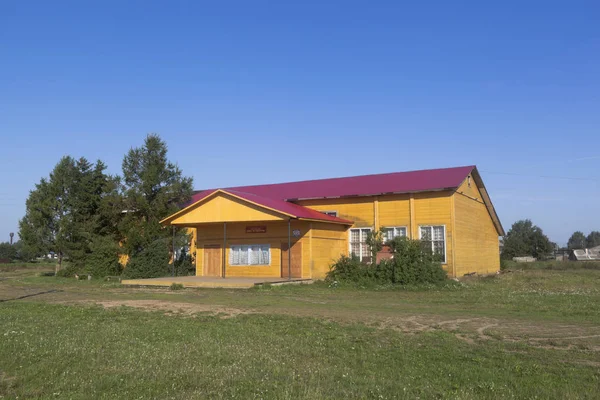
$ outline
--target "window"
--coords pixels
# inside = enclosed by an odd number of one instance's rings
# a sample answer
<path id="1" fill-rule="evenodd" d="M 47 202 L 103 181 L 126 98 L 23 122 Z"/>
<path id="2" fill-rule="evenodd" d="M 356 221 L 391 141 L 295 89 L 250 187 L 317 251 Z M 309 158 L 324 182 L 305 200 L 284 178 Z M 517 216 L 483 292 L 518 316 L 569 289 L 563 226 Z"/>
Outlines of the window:
<path id="1" fill-rule="evenodd" d="M 384 227 L 383 230 L 383 242 L 385 243 L 390 241 L 399 236 L 404 237 L 408 236 L 407 235 L 407 231 L 406 227 Z"/>
<path id="2" fill-rule="evenodd" d="M 338 215 L 337 211 L 319 211 L 322 213 L 333 217 L 337 217 Z"/>
<path id="3" fill-rule="evenodd" d="M 441 257 L 441 262 L 446 263 L 445 226 L 420 226 L 420 239 L 427 248 L 431 248 L 432 253 Z"/>
<path id="4" fill-rule="evenodd" d="M 270 245 L 236 245 L 230 247 L 229 262 L 230 265 L 270 265 Z"/>
<path id="5" fill-rule="evenodd" d="M 355 229 L 350 229 L 350 254 L 358 257 L 362 261 L 369 261 L 371 256 L 368 246 L 366 242 L 368 235 L 371 231 L 371 228 L 359 228 Z"/>

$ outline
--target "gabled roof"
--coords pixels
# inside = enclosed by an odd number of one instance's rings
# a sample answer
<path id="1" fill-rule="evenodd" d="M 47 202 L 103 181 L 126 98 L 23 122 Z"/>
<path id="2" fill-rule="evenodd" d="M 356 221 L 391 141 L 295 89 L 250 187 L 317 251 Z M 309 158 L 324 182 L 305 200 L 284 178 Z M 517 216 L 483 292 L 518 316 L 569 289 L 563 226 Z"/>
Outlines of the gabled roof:
<path id="1" fill-rule="evenodd" d="M 324 179 L 272 184 L 233 187 L 222 189 L 213 189 L 196 192 L 192 197 L 190 205 L 197 203 L 218 191 L 232 195 L 255 204 L 296 218 L 317 220 L 345 224 L 351 224 L 354 222 L 329 216 L 320 212 L 294 203 L 295 201 L 311 199 L 337 198 L 425 192 L 452 190 L 457 190 L 470 174 L 472 175 L 481 191 L 484 202 L 500 236 L 504 236 L 504 230 L 481 178 L 475 166 L 464 166 L 460 167 L 402 172 Z M 187 208 L 174 215 L 179 215 Z M 170 220 L 172 216 L 163 221 Z"/>
<path id="2" fill-rule="evenodd" d="M 355 196 L 365 196 L 395 193 L 411 193 L 454 189 L 458 188 L 475 167 L 471 166 L 461 167 L 380 174 L 325 179 L 273 184 L 232 187 L 223 189 L 227 191 L 233 191 L 256 195 L 264 198 L 291 201 L 307 199 L 350 197 Z M 213 190 L 201 191 L 192 196 L 192 203 L 202 198 Z"/>
<path id="3" fill-rule="evenodd" d="M 235 195 L 241 198 L 256 204 L 262 206 L 293 216 L 300 219 L 311 219 L 344 224 L 352 225 L 353 221 L 346 220 L 341 218 L 331 216 L 309 208 L 282 200 L 266 198 L 254 194 L 231 190 L 228 191 L 228 193 Z"/>
<path id="4" fill-rule="evenodd" d="M 499 236 L 505 236 L 506 233 L 494 208 L 493 204 L 481 177 L 476 167 L 473 167 L 471 174 L 477 185 L 482 196 L 483 201 L 493 222 Z"/>
<path id="5" fill-rule="evenodd" d="M 161 223 L 167 223 L 175 219 L 179 216 L 187 212 L 199 203 L 221 193 L 229 195 L 260 207 L 286 216 L 303 220 L 310 220 L 341 224 L 346 225 L 352 225 L 354 222 L 347 220 L 331 216 L 312 209 L 282 200 L 266 198 L 252 194 L 231 190 L 216 189 L 209 191 L 203 191 L 203 196 L 195 199 L 192 203 L 178 212 L 162 220 Z"/>

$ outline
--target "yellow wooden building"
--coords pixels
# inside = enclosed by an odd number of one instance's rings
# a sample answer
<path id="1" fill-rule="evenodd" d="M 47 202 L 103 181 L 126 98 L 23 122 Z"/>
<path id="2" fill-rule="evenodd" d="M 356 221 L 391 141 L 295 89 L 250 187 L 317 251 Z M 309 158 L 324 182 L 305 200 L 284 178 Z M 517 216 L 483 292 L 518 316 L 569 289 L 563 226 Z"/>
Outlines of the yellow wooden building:
<path id="1" fill-rule="evenodd" d="M 270 277 L 318 279 L 324 278 L 332 263 L 342 255 L 353 254 L 364 260 L 371 255 L 365 242 L 368 232 L 384 228 L 387 239 L 400 235 L 424 241 L 441 257 L 443 266 L 450 276 L 457 277 L 472 273 L 489 274 L 499 271 L 499 237 L 505 234 L 476 166 L 441 169 L 405 172 L 209 190 L 196 193 L 188 206 L 163 220 L 163 224 L 189 228 L 193 236 L 192 250 L 196 256 L 196 275 L 224 277 Z"/>

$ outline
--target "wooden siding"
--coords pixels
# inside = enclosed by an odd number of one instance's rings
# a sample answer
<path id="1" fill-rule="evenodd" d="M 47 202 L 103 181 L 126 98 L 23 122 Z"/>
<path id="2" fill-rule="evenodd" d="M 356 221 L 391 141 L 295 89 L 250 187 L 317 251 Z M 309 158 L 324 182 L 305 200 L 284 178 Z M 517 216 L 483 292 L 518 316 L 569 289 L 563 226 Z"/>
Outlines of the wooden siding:
<path id="1" fill-rule="evenodd" d="M 311 274 L 311 278 L 316 279 L 324 279 L 332 264 L 343 254 L 348 255 L 348 236 L 347 227 L 338 225 L 317 223 L 312 223 L 311 238 L 310 242 L 312 247 L 312 258 L 310 266 Z"/>
<path id="2" fill-rule="evenodd" d="M 451 201 L 451 191 L 440 192 L 420 193 L 414 195 L 414 209 L 415 221 L 414 238 L 419 240 L 419 226 L 441 225 L 445 227 L 446 262 L 442 266 L 446 270 L 450 276 L 453 276 L 453 252 L 454 250 L 452 245 L 454 232 L 452 228 Z"/>
<path id="3" fill-rule="evenodd" d="M 190 243 L 190 253 L 194 259 L 195 261 L 196 257 L 196 241 L 197 243 L 196 229 L 194 228 L 186 228 L 186 232 L 190 237 L 191 238 Z"/>
<path id="4" fill-rule="evenodd" d="M 288 237 L 288 225 L 286 220 L 279 222 L 259 222 L 268 229 L 265 233 L 246 233 L 247 223 L 227 223 L 227 229 L 226 250 L 225 257 L 226 277 L 243 277 L 247 276 L 262 277 L 281 277 L 281 243 L 287 243 Z M 230 246 L 243 244 L 266 244 L 270 245 L 271 259 L 270 265 L 260 266 L 245 266 L 229 265 Z M 203 272 L 202 260 L 204 260 L 203 247 L 207 245 L 223 245 L 224 229 L 223 224 L 208 224 L 196 226 L 196 276 L 202 276 Z M 298 241 L 303 241 L 302 265 L 303 277 L 308 278 L 305 271 L 310 271 L 310 260 L 304 255 L 305 248 L 309 247 L 308 233 L 311 225 L 307 222 L 291 220 L 291 229 L 300 231 L 300 237 L 292 237 L 292 245 Z"/>
<path id="5" fill-rule="evenodd" d="M 411 220 L 410 213 L 410 195 L 388 195 L 386 196 L 379 196 L 377 204 L 378 216 L 377 227 L 390 227 L 403 226 L 407 228 L 408 235 L 410 235 L 411 230 L 410 229 Z"/>
<path id="6" fill-rule="evenodd" d="M 362 197 L 364 198 L 354 197 L 356 198 L 340 199 L 323 199 L 298 201 L 297 204 L 320 211 L 337 211 L 339 218 L 354 221 L 354 226 L 365 227 L 373 227 L 374 223 L 374 197 Z"/>
<path id="7" fill-rule="evenodd" d="M 412 238 L 419 239 L 418 227 L 424 225 L 445 225 L 446 239 L 446 261 L 443 265 L 444 269 L 453 275 L 453 240 L 451 191 L 441 191 L 425 193 L 373 196 L 369 197 L 342 199 L 320 199 L 301 201 L 297 203 L 320 211 L 337 211 L 339 217 L 355 221 L 351 228 L 366 227 L 377 229 L 381 227 L 402 226 L 407 228 L 408 235 Z M 332 262 L 343 254 L 348 256 L 349 250 L 348 246 L 349 234 L 347 227 L 340 227 L 336 232 L 335 237 L 344 243 L 328 243 L 318 236 L 317 228 L 313 227 L 312 277 L 318 279 L 323 278 Z"/>
<path id="8" fill-rule="evenodd" d="M 488 210 L 483 202 L 481 194 L 473 179 L 471 179 L 470 186 L 468 180 L 463 183 L 454 195 L 454 206 L 456 233 L 455 241 L 456 245 L 456 276 L 462 276 L 469 273 L 488 274 L 497 272 L 500 268 L 499 239 L 498 233 Z"/>
<path id="9" fill-rule="evenodd" d="M 174 219 L 171 223 L 175 225 L 185 225 L 216 222 L 264 221 L 282 220 L 285 218 L 280 214 L 267 210 L 229 195 L 223 193 L 219 193 L 203 202 L 201 202 L 194 208 Z"/>

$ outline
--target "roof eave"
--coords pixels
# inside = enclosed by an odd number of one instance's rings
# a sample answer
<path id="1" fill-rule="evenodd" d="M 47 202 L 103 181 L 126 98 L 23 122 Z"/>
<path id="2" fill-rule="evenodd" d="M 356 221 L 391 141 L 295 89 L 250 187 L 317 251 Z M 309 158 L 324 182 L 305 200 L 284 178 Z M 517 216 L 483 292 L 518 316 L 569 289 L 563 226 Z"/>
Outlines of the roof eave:
<path id="1" fill-rule="evenodd" d="M 475 181 L 480 190 L 483 200 L 493 221 L 499 236 L 505 236 L 506 233 L 503 227 L 493 204 L 481 177 L 476 167 L 473 167 L 473 170 L 471 171 L 471 175 Z"/>
<path id="2" fill-rule="evenodd" d="M 332 199 L 340 199 L 362 197 L 368 197 L 388 195 L 411 194 L 434 192 L 452 191 L 458 189 L 458 187 L 444 187 L 446 188 L 432 189 L 411 191 L 389 192 L 385 192 L 370 194 L 351 195 L 339 196 L 312 197 L 302 198 L 294 198 L 284 199 L 284 201 L 292 202 L 301 201 L 313 200 Z"/>
<path id="3" fill-rule="evenodd" d="M 180 225 L 169 223 L 173 220 L 189 211 L 193 208 L 198 206 L 201 203 L 215 196 L 220 193 L 228 195 L 236 198 L 244 202 L 252 204 L 256 206 L 270 211 L 279 214 L 284 215 L 291 218 L 296 218 L 298 216 L 260 204 L 243 197 L 222 189 L 217 189 L 212 192 L 179 211 L 171 215 L 164 219 L 159 222 L 160 224 L 165 226 L 170 225 Z"/>
<path id="4" fill-rule="evenodd" d="M 354 222 L 345 220 L 341 220 L 335 221 L 323 219 L 299 217 L 298 220 L 302 221 L 313 222 L 330 223 L 334 224 L 351 226 L 355 223 Z"/>

